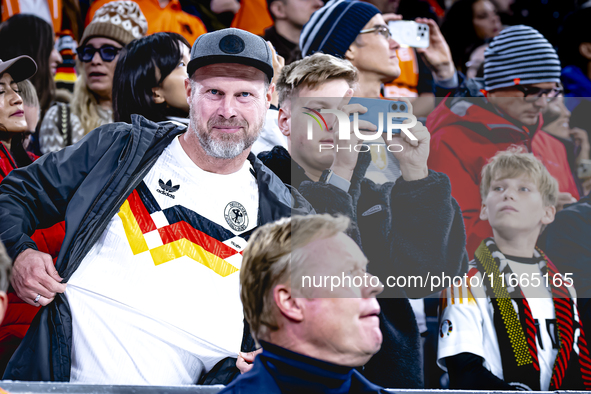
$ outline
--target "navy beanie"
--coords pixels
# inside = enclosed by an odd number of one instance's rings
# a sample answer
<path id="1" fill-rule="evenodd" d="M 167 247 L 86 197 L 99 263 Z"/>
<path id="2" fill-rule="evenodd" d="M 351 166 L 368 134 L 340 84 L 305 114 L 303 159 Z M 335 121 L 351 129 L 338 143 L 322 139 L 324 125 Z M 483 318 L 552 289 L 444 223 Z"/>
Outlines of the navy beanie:
<path id="1" fill-rule="evenodd" d="M 380 13 L 379 9 L 373 5 L 362 1 L 340 0 L 330 0 L 325 6 L 315 12 L 304 27 L 300 37 L 300 46 L 303 58 L 316 52 L 320 52 L 343 58 L 346 52 L 349 48 L 365 25 L 370 21 L 373 16 Z"/>

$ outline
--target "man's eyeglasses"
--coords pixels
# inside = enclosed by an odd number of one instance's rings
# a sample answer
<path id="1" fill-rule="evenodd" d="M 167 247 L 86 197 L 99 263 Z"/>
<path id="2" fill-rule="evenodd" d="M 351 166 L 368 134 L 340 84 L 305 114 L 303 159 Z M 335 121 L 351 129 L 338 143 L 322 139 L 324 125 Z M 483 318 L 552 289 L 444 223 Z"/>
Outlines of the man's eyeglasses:
<path id="1" fill-rule="evenodd" d="M 375 32 L 383 36 L 388 40 L 392 37 L 390 31 L 388 27 L 384 25 L 378 25 L 378 26 L 360 31 L 359 34 L 363 34 Z"/>
<path id="2" fill-rule="evenodd" d="M 110 62 L 114 60 L 119 52 L 123 48 L 118 48 L 111 45 L 104 45 L 99 48 L 96 48 L 90 45 L 87 45 L 82 47 L 77 47 L 76 51 L 80 60 L 86 63 L 91 62 L 94 57 L 95 53 L 98 52 L 102 60 L 106 62 Z"/>
<path id="3" fill-rule="evenodd" d="M 551 102 L 562 95 L 563 91 L 562 87 L 557 87 L 550 89 L 543 89 L 535 87 L 527 87 L 519 85 L 516 85 L 515 88 L 524 94 L 525 101 L 531 103 L 537 101 L 541 97 L 545 95 L 547 102 Z"/>

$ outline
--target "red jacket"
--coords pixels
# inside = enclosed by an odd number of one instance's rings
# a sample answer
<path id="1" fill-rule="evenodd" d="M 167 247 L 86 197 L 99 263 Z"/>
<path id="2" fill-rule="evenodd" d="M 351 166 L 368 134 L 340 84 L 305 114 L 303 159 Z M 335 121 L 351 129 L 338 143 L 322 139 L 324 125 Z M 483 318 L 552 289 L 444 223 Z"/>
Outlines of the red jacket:
<path id="1" fill-rule="evenodd" d="M 458 202 L 462 210 L 465 224 L 467 240 L 467 251 L 471 257 L 482 240 L 493 235 L 488 221 L 480 221 L 479 216 L 482 202 L 479 189 L 482 168 L 497 151 L 504 150 L 513 144 L 524 146 L 545 164 L 548 170 L 558 181 L 560 192 L 568 192 L 578 199 L 579 195 L 575 181 L 570 170 L 564 145 L 551 135 L 541 130 L 542 124 L 541 116 L 532 138 L 530 131 L 524 127 L 518 127 L 496 112 L 495 108 L 483 98 L 473 98 L 469 100 L 457 99 L 444 99 L 429 116 L 426 124 L 432 135 L 428 165 L 430 169 L 445 173 L 449 176 L 452 187 L 452 195 Z"/>
<path id="2" fill-rule="evenodd" d="M 39 309 L 24 302 L 13 292 L 8 294 L 8 307 L 3 321 L 0 327 L 0 373 L 2 373 L 10 357 L 14 352 L 25 335 L 32 321 Z M 62 222 L 46 229 L 40 229 L 36 231 L 31 238 L 36 243 L 39 250 L 49 254 L 55 259 L 60 251 L 65 234 L 65 224 Z M 4 145 L 0 141 L 0 182 L 11 171 L 17 167 L 16 163 Z"/>

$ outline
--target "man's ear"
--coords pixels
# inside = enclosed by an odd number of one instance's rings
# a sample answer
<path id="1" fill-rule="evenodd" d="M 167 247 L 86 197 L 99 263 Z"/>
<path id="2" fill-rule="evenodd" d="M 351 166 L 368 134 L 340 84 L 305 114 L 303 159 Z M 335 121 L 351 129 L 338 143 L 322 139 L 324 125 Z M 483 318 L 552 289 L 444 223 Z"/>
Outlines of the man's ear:
<path id="1" fill-rule="evenodd" d="M 273 103 L 273 95 L 275 91 L 276 87 L 275 83 L 271 83 L 267 92 L 266 93 L 266 97 L 267 109 L 269 109 L 271 104 L 276 104 L 278 103 Z"/>
<path id="2" fill-rule="evenodd" d="M 357 47 L 354 43 L 352 44 L 351 44 L 347 51 L 345 53 L 345 59 L 351 61 L 349 62 L 353 62 L 354 61 L 358 51 L 357 52 Z"/>
<path id="3" fill-rule="evenodd" d="M 283 107 L 279 109 L 278 120 L 278 126 L 281 131 L 283 135 L 290 139 L 291 133 L 291 115 L 290 110 L 285 108 L 286 107 Z"/>
<path id="4" fill-rule="evenodd" d="M 286 19 L 285 4 L 281 1 L 272 1 L 269 7 L 271 13 L 275 18 L 276 19 Z"/>
<path id="5" fill-rule="evenodd" d="M 152 88 L 152 92 L 153 94 L 152 96 L 154 103 L 159 104 L 161 104 L 165 102 L 165 99 L 163 95 L 162 88 L 160 86 Z"/>
<path id="6" fill-rule="evenodd" d="M 185 82 L 185 87 L 187 103 L 190 107 L 191 106 L 191 102 L 190 99 L 192 91 L 191 83 L 190 78 L 186 78 L 184 82 Z"/>
<path id="7" fill-rule="evenodd" d="M 552 205 L 544 207 L 544 211 L 545 211 L 543 216 L 541 219 L 541 221 L 543 225 L 547 225 L 553 222 L 555 217 L 556 211 L 556 207 Z"/>
<path id="8" fill-rule="evenodd" d="M 292 292 L 290 287 L 284 284 L 276 285 L 273 291 L 273 295 L 275 303 L 282 315 L 288 319 L 296 322 L 300 322 L 304 320 L 304 315 L 298 298 L 295 298 Z"/>
<path id="9" fill-rule="evenodd" d="M 487 207 L 486 206 L 484 203 L 482 203 L 480 215 L 480 219 L 484 221 L 487 221 L 488 219 Z"/>
<path id="10" fill-rule="evenodd" d="M 579 53 L 584 57 L 589 60 L 591 60 L 591 43 L 589 42 L 584 42 L 579 45 Z"/>

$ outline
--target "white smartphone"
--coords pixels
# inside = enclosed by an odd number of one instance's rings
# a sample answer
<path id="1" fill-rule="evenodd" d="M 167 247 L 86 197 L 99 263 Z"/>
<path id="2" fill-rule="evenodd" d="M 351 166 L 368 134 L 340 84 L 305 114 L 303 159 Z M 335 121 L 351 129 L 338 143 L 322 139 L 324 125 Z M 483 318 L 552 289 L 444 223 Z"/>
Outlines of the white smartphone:
<path id="1" fill-rule="evenodd" d="M 391 21 L 388 25 L 393 38 L 401 45 L 416 48 L 425 48 L 429 47 L 429 27 L 427 24 L 419 23 L 412 21 Z"/>
<path id="2" fill-rule="evenodd" d="M 587 160 L 586 159 L 582 160 L 578 167 L 578 169 L 577 174 L 579 179 L 584 179 L 591 178 L 591 160 Z"/>

